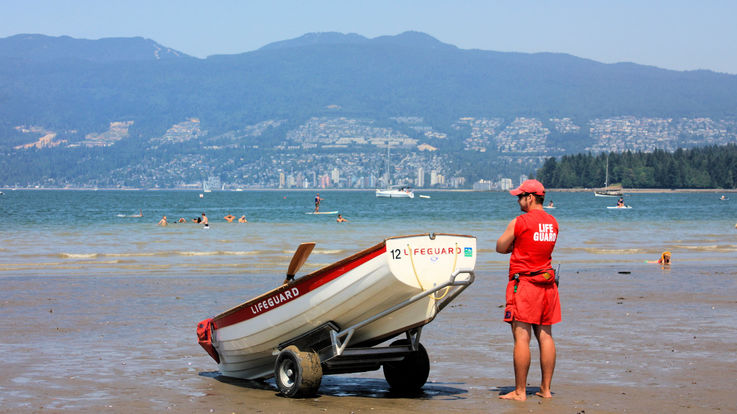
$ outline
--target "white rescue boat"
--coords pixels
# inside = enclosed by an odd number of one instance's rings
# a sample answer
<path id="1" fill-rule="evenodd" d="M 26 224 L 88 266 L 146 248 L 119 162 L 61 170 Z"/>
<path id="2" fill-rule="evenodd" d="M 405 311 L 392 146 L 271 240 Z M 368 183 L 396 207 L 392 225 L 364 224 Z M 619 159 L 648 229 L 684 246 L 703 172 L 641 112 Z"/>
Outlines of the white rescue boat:
<path id="1" fill-rule="evenodd" d="M 424 385 L 429 371 L 429 359 L 419 340 L 422 327 L 432 321 L 436 314 L 473 282 L 477 251 L 475 237 L 449 234 L 426 234 L 420 235 L 393 237 L 340 261 L 290 282 L 198 324 L 198 341 L 218 364 L 222 375 L 247 379 L 260 379 L 275 376 L 280 391 L 287 396 L 308 395 L 317 391 L 323 374 L 357 372 L 384 368 L 385 376 L 393 389 L 408 391 L 418 389 Z M 301 267 L 314 244 L 300 246 L 290 266 L 292 275 Z M 383 347 L 375 346 L 403 333 L 407 338 Z"/>

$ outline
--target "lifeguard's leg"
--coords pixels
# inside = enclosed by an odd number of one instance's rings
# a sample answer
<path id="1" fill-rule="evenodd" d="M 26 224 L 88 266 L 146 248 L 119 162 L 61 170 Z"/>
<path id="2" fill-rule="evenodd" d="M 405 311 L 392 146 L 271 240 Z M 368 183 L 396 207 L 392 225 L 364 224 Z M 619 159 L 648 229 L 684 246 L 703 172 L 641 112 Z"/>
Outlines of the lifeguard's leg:
<path id="1" fill-rule="evenodd" d="M 517 321 L 513 321 L 511 325 L 514 339 L 514 361 L 515 383 L 515 390 L 498 398 L 509 399 L 522 401 L 526 400 L 526 384 L 531 358 L 529 349 L 531 337 L 531 325 L 527 323 Z"/>
<path id="2" fill-rule="evenodd" d="M 535 394 L 545 398 L 552 398 L 551 388 L 551 384 L 556 362 L 556 349 L 554 340 L 552 334 L 552 325 L 535 325 L 534 328 L 535 335 L 539 344 L 540 353 L 541 381 L 540 392 Z"/>

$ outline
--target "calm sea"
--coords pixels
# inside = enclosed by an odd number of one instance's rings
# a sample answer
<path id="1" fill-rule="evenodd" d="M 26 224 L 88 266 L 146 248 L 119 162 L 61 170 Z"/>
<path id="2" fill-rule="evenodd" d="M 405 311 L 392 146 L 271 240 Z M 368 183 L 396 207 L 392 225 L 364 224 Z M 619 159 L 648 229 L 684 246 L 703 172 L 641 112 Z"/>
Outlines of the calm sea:
<path id="1" fill-rule="evenodd" d="M 478 270 L 506 269 L 508 257 L 494 253 L 495 241 L 510 220 L 519 213 L 516 198 L 504 193 L 417 191 L 431 198 L 399 199 L 377 199 L 372 191 L 321 191 L 323 211 L 339 211 L 350 222 L 337 224 L 334 215 L 307 215 L 313 208 L 314 191 L 257 191 L 201 193 L 190 191 L 96 191 L 6 190 L 0 197 L 0 210 L 4 223 L 0 232 L 0 277 L 35 276 L 157 276 L 278 275 L 283 274 L 295 248 L 302 242 L 315 241 L 317 246 L 302 272 L 314 270 L 377 243 L 389 236 L 434 232 L 469 234 L 478 237 Z M 672 251 L 674 263 L 733 265 L 737 264 L 737 195 L 721 202 L 720 193 L 632 194 L 625 198 L 631 209 L 610 211 L 617 199 L 594 197 L 592 193 L 549 193 L 547 200 L 554 200 L 556 208 L 549 211 L 557 217 L 561 230 L 553 262 L 561 264 L 561 271 L 602 264 L 633 265 L 658 258 L 663 249 Z M 208 230 L 190 220 L 205 211 L 211 224 Z M 248 224 L 228 223 L 222 218 L 229 214 L 239 217 L 246 214 Z M 181 217 L 189 222 L 161 227 L 156 224 L 165 214 L 172 224 Z M 141 209 L 143 217 L 134 217 Z"/>

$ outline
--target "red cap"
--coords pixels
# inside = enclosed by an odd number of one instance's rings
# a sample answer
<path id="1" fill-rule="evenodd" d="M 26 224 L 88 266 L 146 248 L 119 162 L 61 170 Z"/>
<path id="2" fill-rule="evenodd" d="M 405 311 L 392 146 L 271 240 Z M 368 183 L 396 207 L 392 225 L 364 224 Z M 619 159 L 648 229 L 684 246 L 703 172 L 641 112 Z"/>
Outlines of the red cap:
<path id="1" fill-rule="evenodd" d="M 528 179 L 521 184 L 517 189 L 509 191 L 511 195 L 516 196 L 525 193 L 540 195 L 542 196 L 545 195 L 545 189 L 543 185 L 539 181 L 532 179 Z"/>

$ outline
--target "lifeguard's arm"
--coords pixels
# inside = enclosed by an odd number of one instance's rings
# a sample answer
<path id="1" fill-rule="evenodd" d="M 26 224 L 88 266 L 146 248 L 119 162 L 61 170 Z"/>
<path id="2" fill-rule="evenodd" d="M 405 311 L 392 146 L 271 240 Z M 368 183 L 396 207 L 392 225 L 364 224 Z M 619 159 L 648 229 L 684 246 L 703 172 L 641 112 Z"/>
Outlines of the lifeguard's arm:
<path id="1" fill-rule="evenodd" d="M 496 252 L 504 254 L 512 252 L 514 244 L 514 230 L 516 223 L 516 218 L 510 222 L 505 230 L 502 234 L 497 241 L 496 248 Z"/>

